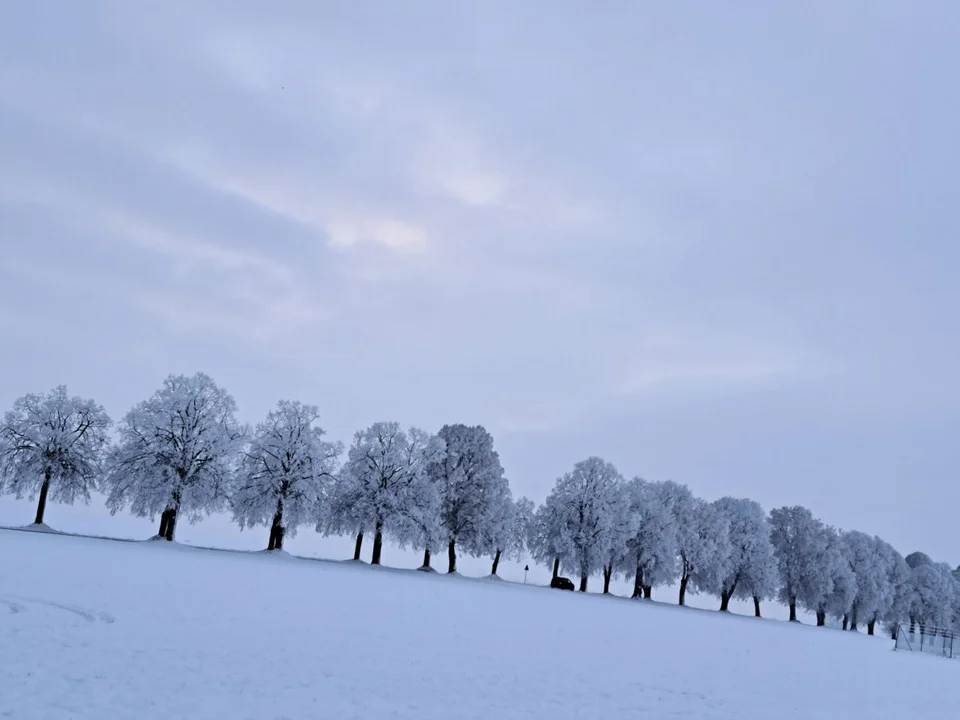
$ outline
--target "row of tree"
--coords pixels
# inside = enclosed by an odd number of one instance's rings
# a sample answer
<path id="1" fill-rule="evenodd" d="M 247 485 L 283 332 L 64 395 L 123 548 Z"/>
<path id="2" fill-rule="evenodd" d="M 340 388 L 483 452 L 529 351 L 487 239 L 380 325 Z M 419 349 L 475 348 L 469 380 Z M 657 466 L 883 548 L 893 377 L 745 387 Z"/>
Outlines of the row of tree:
<path id="1" fill-rule="evenodd" d="M 891 629 L 902 622 L 940 628 L 960 628 L 960 572 L 917 551 L 905 558 L 881 538 L 856 531 L 840 531 L 823 523 L 803 506 L 779 507 L 768 514 L 753 500 L 725 497 L 710 503 L 695 497 L 686 486 L 670 481 L 625 480 L 612 465 L 598 458 L 588 458 L 559 480 L 544 504 L 534 514 L 528 547 L 538 561 L 552 564 L 555 577 L 561 569 L 579 577 L 581 590 L 586 591 L 589 577 L 601 574 L 606 594 L 613 576 L 633 578 L 633 596 L 650 598 L 654 587 L 679 585 L 679 604 L 683 605 L 688 592 L 708 593 L 720 597 L 720 609 L 726 611 L 733 597 L 753 602 L 758 617 L 762 600 L 774 599 L 788 606 L 791 620 L 796 620 L 798 607 L 811 612 L 822 627 L 831 616 L 845 629 L 857 630 L 863 624 L 872 635 L 878 622 L 888 623 Z"/>
<path id="2" fill-rule="evenodd" d="M 35 522 L 42 525 L 48 500 L 71 503 L 78 499 L 89 501 L 94 490 L 104 493 L 111 514 L 127 508 L 138 517 L 159 518 L 158 537 L 173 541 L 180 518 L 196 521 L 213 512 L 230 511 L 240 527 L 269 526 L 268 549 L 282 549 L 284 538 L 307 524 L 326 534 L 355 534 L 358 560 L 365 535 L 373 535 L 372 562 L 379 565 L 385 538 L 424 550 L 424 566 L 429 568 L 432 553 L 446 548 L 449 572 L 455 572 L 458 549 L 473 555 L 491 554 L 495 569 L 502 555 L 520 556 L 534 505 L 525 499 L 514 502 L 491 436 L 482 426 L 447 425 L 435 435 L 383 421 L 356 433 L 342 467 L 343 444 L 327 440 L 314 406 L 282 400 L 254 429 L 237 422 L 235 399 L 206 375 L 170 376 L 153 396 L 135 406 L 123 417 L 111 439 L 111 419 L 95 401 L 70 396 L 62 385 L 45 395 L 27 395 L 17 401 L 0 428 L 0 488 L 19 497 L 39 495 Z"/>
<path id="3" fill-rule="evenodd" d="M 0 491 L 39 498 L 35 523 L 43 523 L 47 500 L 71 503 L 103 491 L 112 514 L 128 507 L 134 515 L 159 519 L 158 537 L 173 541 L 180 518 L 196 521 L 213 512 L 230 511 L 240 527 L 269 527 L 268 549 L 282 549 L 285 537 L 308 525 L 325 534 L 349 534 L 356 538 L 355 559 L 359 559 L 365 537 L 372 536 L 371 563 L 380 564 L 384 539 L 424 551 L 423 569 L 430 569 L 432 555 L 446 549 L 448 572 L 456 572 L 458 552 L 492 557 L 492 575 L 504 556 L 519 559 L 527 553 L 543 564 L 577 577 L 584 592 L 591 577 L 601 575 L 606 594 L 614 577 L 633 579 L 633 596 L 650 598 L 655 587 L 679 584 L 679 604 L 692 592 L 718 596 L 724 612 L 733 598 L 752 600 L 758 617 L 762 600 L 775 599 L 787 605 L 794 621 L 799 607 L 813 613 L 821 626 L 831 617 L 854 631 L 863 623 L 872 635 L 877 622 L 960 628 L 960 573 L 917 552 L 904 558 L 881 538 L 828 527 L 803 507 L 783 507 L 767 513 L 753 500 L 725 497 L 711 503 L 695 497 L 684 484 L 625 479 L 612 464 L 592 456 L 560 478 L 539 509 L 527 498 L 514 499 L 490 434 L 482 426 L 446 425 L 436 435 L 390 422 L 377 423 L 356 433 L 343 461 L 344 445 L 326 438 L 315 407 L 285 400 L 253 429 L 237 422 L 235 399 L 205 374 L 169 377 L 155 394 L 126 413 L 111 438 L 112 423 L 104 409 L 93 401 L 70 396 L 62 385 L 45 395 L 28 395 L 18 400 L 0 427 Z"/>

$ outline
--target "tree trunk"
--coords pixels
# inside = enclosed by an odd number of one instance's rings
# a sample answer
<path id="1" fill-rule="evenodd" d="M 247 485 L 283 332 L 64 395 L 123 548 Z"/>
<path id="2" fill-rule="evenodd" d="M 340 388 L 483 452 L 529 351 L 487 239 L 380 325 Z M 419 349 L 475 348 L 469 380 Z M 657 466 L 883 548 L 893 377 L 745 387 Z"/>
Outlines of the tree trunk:
<path id="1" fill-rule="evenodd" d="M 681 606 L 685 606 L 685 598 L 687 587 L 689 580 L 689 576 L 682 576 L 681 578 L 679 592 L 679 600 L 678 604 Z"/>
<path id="2" fill-rule="evenodd" d="M 457 560 L 456 553 L 456 540 L 450 540 L 448 546 L 448 575 L 457 572 L 456 561 Z"/>
<path id="3" fill-rule="evenodd" d="M 38 503 L 35 520 L 35 524 L 42 524 L 44 519 L 45 510 L 52 474 L 51 468 L 46 468 L 44 475 L 44 480 L 40 490 Z"/>
<path id="4" fill-rule="evenodd" d="M 588 583 L 588 576 L 585 574 L 581 574 L 579 590 L 581 592 L 586 592 Z"/>
<path id="5" fill-rule="evenodd" d="M 498 568 L 502 553 L 501 549 L 497 549 L 493 561 L 491 571 L 491 575 L 497 576 Z"/>
<path id="6" fill-rule="evenodd" d="M 856 608 L 854 608 L 851 612 L 849 620 L 849 630 L 856 633 L 858 626 L 858 620 Z"/>
<path id="7" fill-rule="evenodd" d="M 356 537 L 354 559 L 355 561 L 359 561 L 361 558 L 361 552 L 364 536 L 363 530 L 358 532 Z"/>
<path id="8" fill-rule="evenodd" d="M 797 622 L 797 616 L 796 607 L 797 601 L 795 597 L 791 597 L 789 601 L 789 621 L 793 622 Z"/>
<path id="9" fill-rule="evenodd" d="M 553 564 L 553 568 L 552 579 L 555 580 L 559 577 L 559 570 L 560 558 L 556 556 Z"/>
<path id="10" fill-rule="evenodd" d="M 161 514 L 160 523 L 158 532 L 157 537 L 162 538 L 166 538 L 167 526 L 169 522 L 169 510 L 164 510 Z"/>
<path id="11" fill-rule="evenodd" d="M 755 612 L 755 617 L 759 618 L 763 616 L 761 616 L 761 609 L 760 605 L 761 601 L 757 595 L 753 597 Z"/>
<path id="12" fill-rule="evenodd" d="M 643 588 L 643 595 L 644 599 L 652 599 L 652 586 L 646 585 Z"/>
<path id="13" fill-rule="evenodd" d="M 845 613 L 842 619 L 842 630 L 846 632 L 849 628 L 849 616 Z"/>
<path id="14" fill-rule="evenodd" d="M 270 533 L 268 545 L 268 550 L 283 550 L 283 540 L 285 532 L 285 529 L 281 526 L 272 527 Z"/>
<path id="15" fill-rule="evenodd" d="M 721 601 L 720 612 L 728 612 L 729 608 L 729 603 L 731 595 L 726 592 L 721 592 Z"/>
<path id="16" fill-rule="evenodd" d="M 178 511 L 176 508 L 167 510 L 168 516 L 166 527 L 166 531 L 164 536 L 167 541 L 173 541 L 175 536 L 175 530 L 177 521 Z"/>
<path id="17" fill-rule="evenodd" d="M 634 586 L 632 598 L 641 598 L 643 594 L 643 575 L 642 568 L 638 565 L 636 570 Z"/>
<path id="18" fill-rule="evenodd" d="M 826 612 L 823 610 L 818 610 L 816 614 L 817 624 L 818 627 L 824 627 L 826 622 Z"/>
<path id="19" fill-rule="evenodd" d="M 612 566 L 606 566 L 603 570 L 603 594 L 609 594 L 609 588 L 612 576 Z"/>
<path id="20" fill-rule="evenodd" d="M 279 500 L 278 506 L 274 516 L 270 534 L 270 538 L 268 544 L 268 550 L 282 550 L 284 530 L 282 522 L 283 519 L 282 508 Z"/>
<path id="21" fill-rule="evenodd" d="M 870 637 L 874 635 L 875 625 L 876 621 L 872 619 L 867 623 L 867 633 Z"/>
<path id="22" fill-rule="evenodd" d="M 381 565 L 381 556 L 383 539 L 382 528 L 382 522 L 378 521 L 376 524 L 373 548 L 371 562 L 372 565 Z"/>
<path id="23" fill-rule="evenodd" d="M 431 552 L 429 548 L 425 548 L 424 553 L 423 559 L 422 568 L 431 568 Z"/>

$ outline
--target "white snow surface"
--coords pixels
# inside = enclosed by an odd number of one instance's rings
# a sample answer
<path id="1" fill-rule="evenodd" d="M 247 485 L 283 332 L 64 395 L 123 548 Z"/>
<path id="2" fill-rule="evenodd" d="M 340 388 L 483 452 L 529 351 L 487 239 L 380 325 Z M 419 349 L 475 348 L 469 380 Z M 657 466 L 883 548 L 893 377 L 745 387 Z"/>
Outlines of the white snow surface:
<path id="1" fill-rule="evenodd" d="M 157 542 L 122 542 L 0 529 L 0 718 L 63 720 L 207 718 L 294 719 L 415 718 L 419 720 L 636 717 L 758 720 L 911 718 L 919 706 L 930 716 L 953 717 L 960 662 L 893 651 L 890 639 L 627 599 L 578 594 L 512 583 L 376 568 L 350 562 L 311 561 L 280 554 L 215 551 Z"/>

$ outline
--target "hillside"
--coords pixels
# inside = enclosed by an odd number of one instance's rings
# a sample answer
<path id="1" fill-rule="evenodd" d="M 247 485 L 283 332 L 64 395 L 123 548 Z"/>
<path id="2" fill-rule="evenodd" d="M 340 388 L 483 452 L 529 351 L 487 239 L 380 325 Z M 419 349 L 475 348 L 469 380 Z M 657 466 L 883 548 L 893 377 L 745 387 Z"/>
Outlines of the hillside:
<path id="1" fill-rule="evenodd" d="M 173 718 L 509 718 L 683 717 L 758 720 L 909 717 L 919 704 L 930 714 L 948 717 L 955 712 L 951 698 L 960 663 L 893 652 L 887 639 L 624 599 L 560 592 L 538 587 L 255 553 L 212 551 L 160 543 L 119 542 L 0 530 L 0 717 L 32 719 Z"/>

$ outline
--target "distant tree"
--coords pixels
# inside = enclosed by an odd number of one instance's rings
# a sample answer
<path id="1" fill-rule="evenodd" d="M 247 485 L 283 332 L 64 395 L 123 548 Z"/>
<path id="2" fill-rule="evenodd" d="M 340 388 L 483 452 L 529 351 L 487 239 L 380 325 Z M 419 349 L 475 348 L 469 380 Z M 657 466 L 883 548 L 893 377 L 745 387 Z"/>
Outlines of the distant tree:
<path id="1" fill-rule="evenodd" d="M 358 550 L 365 532 L 374 532 L 371 564 L 380 565 L 384 538 L 389 535 L 401 543 L 410 540 L 422 509 L 435 501 L 436 486 L 427 477 L 427 466 L 443 455 L 445 448 L 442 439 L 415 428 L 405 431 L 396 422 L 379 422 L 355 434 L 347 459 L 334 486 L 330 517 L 317 528 L 354 527 L 358 533 Z"/>
<path id="2" fill-rule="evenodd" d="M 812 606 L 827 594 L 832 586 L 831 567 L 825 560 L 830 541 L 827 529 L 821 521 L 815 518 L 808 509 L 798 506 L 775 508 L 770 514 L 771 540 L 778 566 L 779 582 L 778 599 L 789 607 L 789 621 L 797 622 L 797 605 Z"/>
<path id="3" fill-rule="evenodd" d="M 908 567 L 912 570 L 924 565 L 932 565 L 934 561 L 927 554 L 917 551 L 906 556 L 905 561 Z"/>
<path id="4" fill-rule="evenodd" d="M 910 572 L 912 595 L 909 615 L 911 626 L 919 625 L 922 631 L 927 628 L 947 629 L 952 627 L 955 607 L 958 600 L 958 588 L 949 565 L 942 563 L 931 563 L 915 565 Z"/>
<path id="5" fill-rule="evenodd" d="M 684 522 L 676 508 L 686 501 L 690 491 L 673 481 L 651 482 L 636 478 L 628 484 L 629 507 L 634 519 L 635 534 L 626 543 L 635 578 L 634 583 L 633 597 L 651 598 L 653 587 L 674 583 L 679 574 L 679 536 L 680 524 Z"/>
<path id="6" fill-rule="evenodd" d="M 532 501 L 525 497 L 513 501 L 508 492 L 504 497 L 501 509 L 496 513 L 489 540 L 487 544 L 493 555 L 491 570 L 491 575 L 497 576 L 500 561 L 504 558 L 520 560 L 526 548 L 531 526 L 535 511 L 535 507 Z"/>
<path id="7" fill-rule="evenodd" d="M 586 592 L 589 576 L 601 569 L 603 561 L 602 554 L 616 505 L 620 500 L 619 488 L 623 481 L 622 477 L 613 465 L 597 457 L 591 457 L 576 464 L 571 472 L 567 473 L 559 479 L 551 493 L 560 512 L 559 530 L 564 537 L 563 543 L 572 550 L 565 558 L 568 568 L 580 576 L 580 592 Z"/>
<path id="8" fill-rule="evenodd" d="M 954 632 L 960 633 L 960 568 L 956 568 L 952 572 L 955 582 L 955 600 L 953 612 L 953 621 L 951 626 Z"/>
<path id="9" fill-rule="evenodd" d="M 760 600 L 771 597 L 776 593 L 777 581 L 777 566 L 770 538 L 770 530 L 766 515 L 759 504 L 751 500 L 726 497 L 715 502 L 715 507 L 728 519 L 731 554 L 717 589 L 721 599 L 721 611 L 728 611 L 730 598 L 753 599 L 756 616 L 760 616 Z"/>
<path id="10" fill-rule="evenodd" d="M 690 519 L 678 525 L 678 552 L 680 563 L 679 605 L 685 605 L 686 593 L 705 591 L 710 592 L 719 586 L 731 556 L 729 518 L 712 504 L 695 498 L 688 511 Z"/>
<path id="11" fill-rule="evenodd" d="M 0 427 L 0 489 L 19 498 L 27 495 L 31 500 L 39 493 L 35 524 L 43 524 L 47 501 L 72 504 L 77 498 L 89 503 L 91 490 L 96 490 L 102 470 L 102 463 L 108 444 L 108 432 L 112 422 L 103 408 L 91 400 L 68 396 L 66 387 L 61 385 L 44 395 L 30 394 L 20 398 L 6 414 Z"/>
<path id="12" fill-rule="evenodd" d="M 123 419 L 119 428 L 119 441 L 108 458 L 105 484 L 108 489 L 107 506 L 113 514 L 128 505 L 136 516 L 152 518 L 160 513 L 159 537 L 172 542 L 179 517 L 185 515 L 191 522 L 226 507 L 245 431 L 235 420 L 236 405 L 232 396 L 205 374 L 199 373 L 193 376 L 171 375 L 152 397 L 136 405 Z"/>
<path id="13" fill-rule="evenodd" d="M 233 514 L 240 527 L 270 526 L 267 550 L 282 550 L 285 535 L 293 536 L 299 526 L 316 520 L 328 486 L 333 480 L 338 457 L 343 451 L 342 443 L 325 441 L 323 429 L 315 424 L 319 416 L 317 407 L 290 401 L 281 401 L 257 427 L 242 455 L 237 486 L 233 499 Z"/>
<path id="14" fill-rule="evenodd" d="M 496 512 L 504 506 L 499 502 L 508 486 L 498 454 L 495 450 L 492 436 L 481 426 L 445 425 L 437 434 L 446 443 L 446 454 L 431 463 L 427 470 L 440 491 L 440 514 L 442 525 L 447 535 L 448 573 L 456 573 L 457 547 L 476 557 L 484 553 L 484 538 L 489 537 L 492 525 L 497 522 Z"/>

